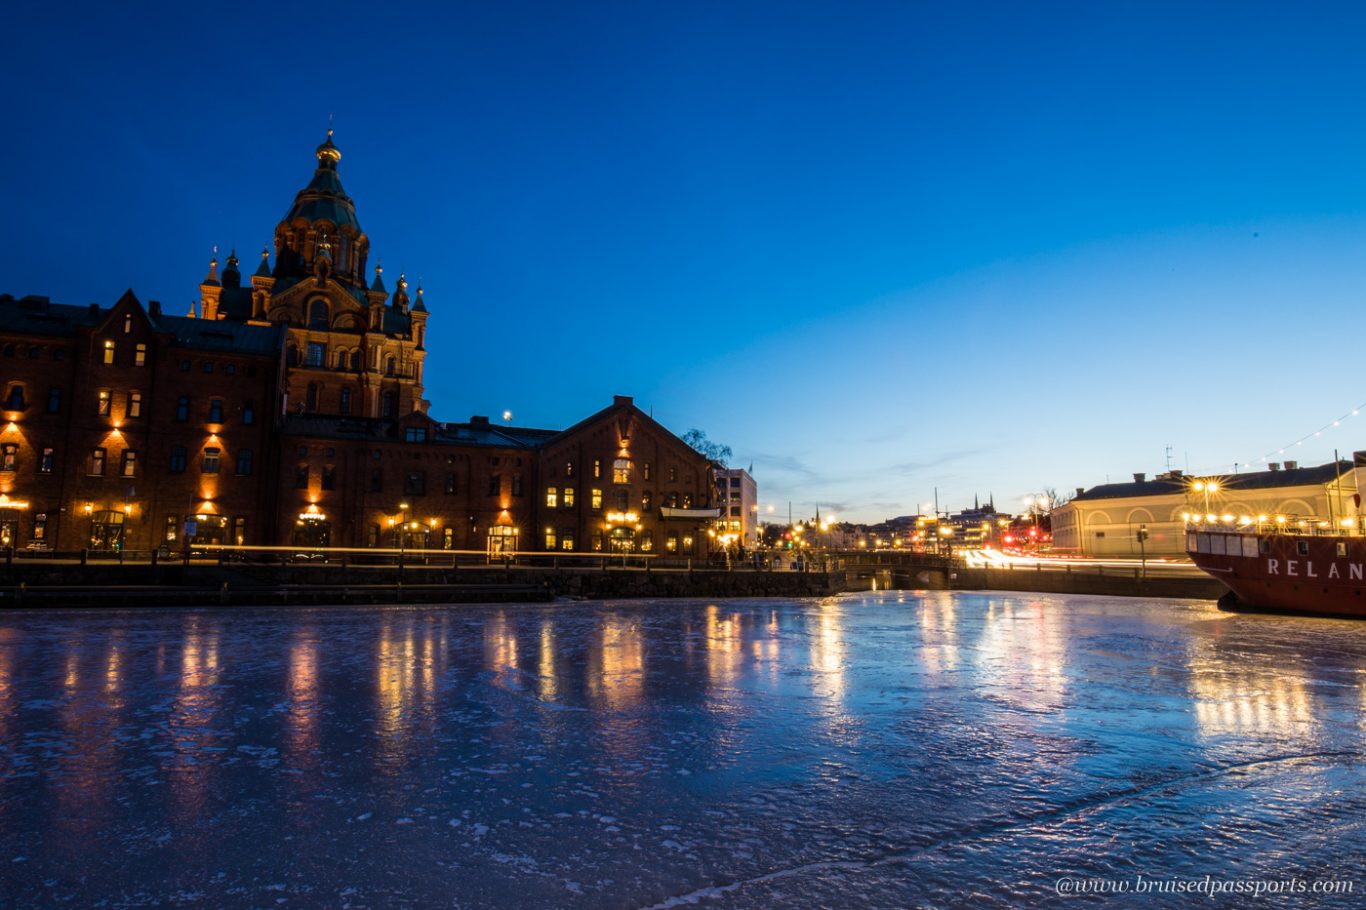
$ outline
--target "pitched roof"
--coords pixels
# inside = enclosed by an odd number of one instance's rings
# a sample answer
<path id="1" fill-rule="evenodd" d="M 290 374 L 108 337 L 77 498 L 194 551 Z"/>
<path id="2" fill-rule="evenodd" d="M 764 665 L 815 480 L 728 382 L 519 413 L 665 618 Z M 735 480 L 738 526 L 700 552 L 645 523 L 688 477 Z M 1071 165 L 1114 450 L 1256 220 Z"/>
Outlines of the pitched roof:
<path id="1" fill-rule="evenodd" d="M 178 316 L 163 315 L 153 320 L 154 325 L 161 331 L 175 335 L 176 344 L 194 349 L 268 355 L 282 350 L 286 332 L 284 326 L 279 324 L 267 326 L 250 325 L 232 320 L 211 320 Z"/>
<path id="2" fill-rule="evenodd" d="M 1224 491 L 1247 490 L 1326 484 L 1341 474 L 1348 474 L 1353 469 L 1350 460 L 1316 466 L 1274 471 L 1262 471 L 1245 474 L 1202 475 L 1199 479 L 1217 481 Z M 1138 482 L 1106 484 L 1093 487 L 1074 497 L 1074 501 L 1080 501 L 1166 495 L 1186 492 L 1191 482 L 1197 478 L 1190 476 L 1180 476 L 1174 478 L 1164 477 Z"/>

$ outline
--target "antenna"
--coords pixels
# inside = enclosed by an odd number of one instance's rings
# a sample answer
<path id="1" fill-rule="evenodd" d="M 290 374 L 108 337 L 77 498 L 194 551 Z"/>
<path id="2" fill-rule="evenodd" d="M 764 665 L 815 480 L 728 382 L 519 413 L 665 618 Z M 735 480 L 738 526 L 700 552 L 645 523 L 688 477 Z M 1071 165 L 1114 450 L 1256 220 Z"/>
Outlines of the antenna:
<path id="1" fill-rule="evenodd" d="M 1165 453 L 1166 469 L 1168 473 L 1172 470 L 1172 464 L 1173 448 L 1171 444 L 1167 444 L 1165 448 Z"/>

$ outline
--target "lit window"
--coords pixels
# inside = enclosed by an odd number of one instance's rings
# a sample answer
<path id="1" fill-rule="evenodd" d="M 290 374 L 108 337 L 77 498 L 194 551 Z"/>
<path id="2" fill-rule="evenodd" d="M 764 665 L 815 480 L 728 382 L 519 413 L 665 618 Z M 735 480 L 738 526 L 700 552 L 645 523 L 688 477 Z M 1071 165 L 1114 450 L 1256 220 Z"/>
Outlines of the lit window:
<path id="1" fill-rule="evenodd" d="M 644 462 L 642 468 L 642 479 L 648 482 L 651 478 L 651 466 L 649 462 Z"/>
<path id="2" fill-rule="evenodd" d="M 602 490 L 598 489 L 590 489 L 590 506 L 593 511 L 600 511 L 602 507 Z"/>
<path id="3" fill-rule="evenodd" d="M 17 458 L 18 448 L 17 444 L 7 443 L 0 447 L 0 471 L 11 472 L 17 470 Z"/>
<path id="4" fill-rule="evenodd" d="M 557 538 L 556 531 L 552 528 L 545 528 L 545 550 L 555 550 L 557 546 Z"/>
<path id="5" fill-rule="evenodd" d="M 614 460 L 613 467 L 613 482 L 617 484 L 629 484 L 631 481 L 632 463 L 629 459 L 619 458 Z"/>
<path id="6" fill-rule="evenodd" d="M 112 341 L 105 341 L 103 348 L 103 364 L 113 364 L 115 359 L 115 343 Z"/>
<path id="7" fill-rule="evenodd" d="M 142 393 L 137 390 L 128 392 L 128 398 L 126 412 L 128 418 L 138 418 L 142 416 Z"/>
<path id="8" fill-rule="evenodd" d="M 132 477 L 136 476 L 136 453 L 131 450 L 125 450 L 122 455 L 121 477 Z"/>
<path id="9" fill-rule="evenodd" d="M 126 314 L 124 322 L 124 334 L 130 334 L 132 330 L 132 318 L 131 314 Z"/>
<path id="10" fill-rule="evenodd" d="M 563 491 L 563 505 L 567 508 L 572 508 L 574 505 L 575 495 L 575 491 L 573 487 L 565 487 Z"/>
<path id="11" fill-rule="evenodd" d="M 647 490 L 642 493 L 641 508 L 643 512 L 649 512 L 652 506 L 653 496 L 652 491 Z"/>
<path id="12" fill-rule="evenodd" d="M 178 516 L 171 514 L 165 516 L 163 535 L 163 539 L 167 542 L 175 542 L 179 536 L 180 525 Z"/>
<path id="13" fill-rule="evenodd" d="M 219 474 L 221 450 L 215 447 L 209 447 L 204 450 L 203 473 L 208 474 Z"/>
<path id="14" fill-rule="evenodd" d="M 671 553 L 677 551 L 678 547 L 678 536 L 677 532 L 671 531 L 667 533 L 665 544 L 666 551 Z"/>
<path id="15" fill-rule="evenodd" d="M 692 552 L 694 540 L 690 534 L 685 534 L 681 540 L 681 545 L 684 552 Z"/>
<path id="16" fill-rule="evenodd" d="M 547 508 L 558 508 L 558 492 L 556 487 L 551 486 L 547 487 L 546 496 L 546 504 Z"/>
<path id="17" fill-rule="evenodd" d="M 566 551 L 570 551 L 574 550 L 574 533 L 573 529 L 563 529 L 560 534 L 560 549 Z"/>
<path id="18" fill-rule="evenodd" d="M 601 477 L 601 460 L 595 459 L 593 463 L 593 477 L 596 479 Z"/>
<path id="19" fill-rule="evenodd" d="M 574 462 L 571 460 L 566 462 L 565 473 L 565 477 L 572 477 L 574 474 Z"/>
<path id="20" fill-rule="evenodd" d="M 141 367 L 146 365 L 147 347 L 146 343 L 140 343 L 135 346 L 135 366 Z"/>
<path id="21" fill-rule="evenodd" d="M 102 390 L 98 391 L 97 410 L 98 416 L 109 416 L 111 407 L 112 396 L 110 390 Z"/>
<path id="22" fill-rule="evenodd" d="M 668 480 L 671 482 L 677 482 L 677 471 L 676 467 L 670 467 L 668 470 Z"/>
<path id="23" fill-rule="evenodd" d="M 90 462 L 90 468 L 88 473 L 93 476 L 103 476 L 105 472 L 106 452 L 105 448 L 97 448 L 93 450 Z"/>
<path id="24" fill-rule="evenodd" d="M 51 447 L 43 447 L 39 467 L 39 473 L 49 474 L 53 473 L 55 468 L 55 450 Z"/>
<path id="25" fill-rule="evenodd" d="M 47 513 L 39 513 L 35 515 L 33 534 L 33 540 L 44 540 L 46 536 Z"/>

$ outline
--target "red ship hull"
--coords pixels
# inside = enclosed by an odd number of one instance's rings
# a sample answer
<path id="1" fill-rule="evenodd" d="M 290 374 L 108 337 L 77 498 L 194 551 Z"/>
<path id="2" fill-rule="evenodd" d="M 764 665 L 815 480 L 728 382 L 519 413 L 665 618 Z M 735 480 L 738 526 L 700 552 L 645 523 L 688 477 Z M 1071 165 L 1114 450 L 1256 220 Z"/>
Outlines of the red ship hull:
<path id="1" fill-rule="evenodd" d="M 1225 583 L 1237 598 L 1236 605 L 1281 611 L 1366 617 L 1366 538 L 1345 536 L 1306 536 L 1213 529 L 1187 532 L 1187 553 L 1197 566 Z"/>

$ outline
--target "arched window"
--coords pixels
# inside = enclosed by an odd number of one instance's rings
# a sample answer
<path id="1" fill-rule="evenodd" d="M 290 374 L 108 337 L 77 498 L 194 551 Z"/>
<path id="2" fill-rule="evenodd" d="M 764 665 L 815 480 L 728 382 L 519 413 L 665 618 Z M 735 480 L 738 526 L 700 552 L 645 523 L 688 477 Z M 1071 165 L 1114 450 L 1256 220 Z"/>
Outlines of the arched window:
<path id="1" fill-rule="evenodd" d="M 385 376 L 392 376 L 395 374 L 396 362 L 395 358 L 392 355 L 385 358 Z"/>
<path id="2" fill-rule="evenodd" d="M 316 411 L 318 399 L 318 388 L 316 383 L 309 383 L 307 390 L 307 394 L 305 410 L 310 413 Z"/>
<path id="3" fill-rule="evenodd" d="M 350 368 L 354 371 L 359 371 L 361 368 L 361 354 L 359 350 L 355 350 L 351 352 L 350 359 Z"/>
<path id="4" fill-rule="evenodd" d="M 391 391 L 385 391 L 382 397 L 382 416 L 386 418 L 393 418 L 395 410 L 395 394 Z"/>
<path id="5" fill-rule="evenodd" d="M 346 416 L 350 415 L 351 405 L 352 390 L 348 387 L 343 387 L 340 392 L 340 411 L 341 415 Z"/>
<path id="6" fill-rule="evenodd" d="M 329 307 L 325 300 L 319 298 L 311 301 L 309 311 L 309 328 L 325 330 L 329 327 Z"/>
<path id="7" fill-rule="evenodd" d="M 347 352 L 343 349 L 338 349 L 336 353 L 335 363 L 336 369 L 341 370 L 346 369 L 347 363 Z"/>

